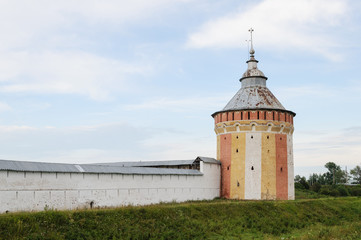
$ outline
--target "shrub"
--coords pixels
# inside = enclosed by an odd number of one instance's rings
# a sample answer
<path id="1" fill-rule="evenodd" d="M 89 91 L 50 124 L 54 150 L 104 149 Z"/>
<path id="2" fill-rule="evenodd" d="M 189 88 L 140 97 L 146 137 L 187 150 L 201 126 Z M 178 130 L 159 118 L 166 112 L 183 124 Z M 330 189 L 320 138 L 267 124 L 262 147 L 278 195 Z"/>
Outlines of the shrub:
<path id="1" fill-rule="evenodd" d="M 350 194 L 346 187 L 342 185 L 338 185 L 340 186 L 337 186 L 337 191 L 339 192 L 340 196 L 349 196 Z"/>
<path id="2" fill-rule="evenodd" d="M 340 196 L 340 191 L 339 193 L 338 189 L 334 188 L 335 189 L 331 189 L 330 194 L 332 196 L 336 196 L 334 197 Z"/>
<path id="3" fill-rule="evenodd" d="M 320 186 L 322 185 L 317 182 L 315 183 L 311 186 L 311 190 L 315 192 L 319 192 L 322 186 Z"/>
<path id="4" fill-rule="evenodd" d="M 331 189 L 330 190 L 329 186 L 322 186 L 320 190 L 320 194 L 326 195 L 330 195 Z"/>
<path id="5" fill-rule="evenodd" d="M 295 182 L 294 185 L 296 189 L 305 189 L 305 188 L 301 183 L 297 182 Z"/>
<path id="6" fill-rule="evenodd" d="M 361 186 L 349 186 L 348 188 L 349 192 L 352 196 L 361 196 Z"/>

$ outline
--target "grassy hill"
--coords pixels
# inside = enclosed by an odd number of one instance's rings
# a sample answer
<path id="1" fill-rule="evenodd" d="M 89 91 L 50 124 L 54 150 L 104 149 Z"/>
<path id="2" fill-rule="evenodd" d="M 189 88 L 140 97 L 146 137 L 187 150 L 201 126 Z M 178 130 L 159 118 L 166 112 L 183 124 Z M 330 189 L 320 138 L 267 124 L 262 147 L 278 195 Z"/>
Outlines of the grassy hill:
<path id="1" fill-rule="evenodd" d="M 46 211 L 34 213 L 12 213 L 0 215 L 0 239 L 255 239 L 281 239 L 331 239 L 360 239 L 361 233 L 361 197 L 346 197 L 344 198 L 336 198 L 304 199 L 293 201 L 245 201 L 221 200 L 164 204 L 142 207 L 127 207 L 112 209 L 101 209 L 70 211 Z"/>

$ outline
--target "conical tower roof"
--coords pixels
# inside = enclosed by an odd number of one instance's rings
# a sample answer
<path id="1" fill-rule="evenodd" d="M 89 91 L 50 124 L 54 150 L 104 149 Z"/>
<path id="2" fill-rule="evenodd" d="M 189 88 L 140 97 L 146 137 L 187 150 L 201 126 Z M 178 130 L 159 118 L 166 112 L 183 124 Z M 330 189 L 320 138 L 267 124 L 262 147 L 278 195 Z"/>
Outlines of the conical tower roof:
<path id="1" fill-rule="evenodd" d="M 291 111 L 285 109 L 283 105 L 279 101 L 267 87 L 266 84 L 267 77 L 265 77 L 264 73 L 258 69 L 257 65 L 258 61 L 254 58 L 255 51 L 254 51 L 252 42 L 251 41 L 250 58 L 247 62 L 248 67 L 246 71 L 240 80 L 242 84 L 241 88 L 227 104 L 222 110 L 217 112 L 211 115 L 213 116 L 217 113 L 221 112 L 243 110 L 278 110 L 288 112 L 295 116 L 295 113 Z"/>

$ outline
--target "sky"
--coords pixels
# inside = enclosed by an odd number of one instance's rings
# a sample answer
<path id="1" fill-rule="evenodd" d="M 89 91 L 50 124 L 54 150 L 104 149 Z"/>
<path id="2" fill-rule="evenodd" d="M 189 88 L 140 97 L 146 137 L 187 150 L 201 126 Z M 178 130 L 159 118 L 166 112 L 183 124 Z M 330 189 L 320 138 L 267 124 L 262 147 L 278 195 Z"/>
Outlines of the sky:
<path id="1" fill-rule="evenodd" d="M 216 157 L 216 137 L 211 114 L 222 109 L 242 85 L 238 80 L 247 69 L 249 28 L 254 28 L 254 47 L 259 69 L 268 77 L 267 86 L 287 109 L 297 113 L 295 118 L 294 147 L 295 174 L 308 175 L 313 172 L 325 172 L 324 163 L 332 161 L 344 168 L 361 164 L 361 73 L 361 14 L 361 2 L 357 0 L 242 0 L 171 0 L 103 0 L 54 1 L 40 0 L 0 0 L 0 159 L 31 161 L 74 163 L 193 159 L 198 156 Z"/>

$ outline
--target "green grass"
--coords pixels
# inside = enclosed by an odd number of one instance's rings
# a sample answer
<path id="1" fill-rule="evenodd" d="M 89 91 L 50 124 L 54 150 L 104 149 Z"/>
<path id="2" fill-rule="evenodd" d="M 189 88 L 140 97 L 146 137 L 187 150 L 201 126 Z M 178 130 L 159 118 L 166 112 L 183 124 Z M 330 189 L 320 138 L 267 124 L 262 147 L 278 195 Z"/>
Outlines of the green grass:
<path id="1" fill-rule="evenodd" d="M 307 199 L 292 201 L 241 201 L 217 199 L 212 201 L 189 202 L 178 204 L 174 203 L 154 205 L 143 207 L 127 207 L 112 209 L 80 210 L 76 211 L 47 211 L 31 213 L 12 213 L 0 215 L 0 239 L 151 239 L 300 239 L 360 239 L 361 219 L 361 198 L 353 197 L 345 197 L 343 198 L 335 198 Z"/>
<path id="2" fill-rule="evenodd" d="M 298 199 L 313 199 L 326 198 L 330 197 L 329 195 L 325 195 L 318 193 L 315 192 L 310 190 L 304 189 L 296 189 L 295 194 L 295 198 Z"/>

